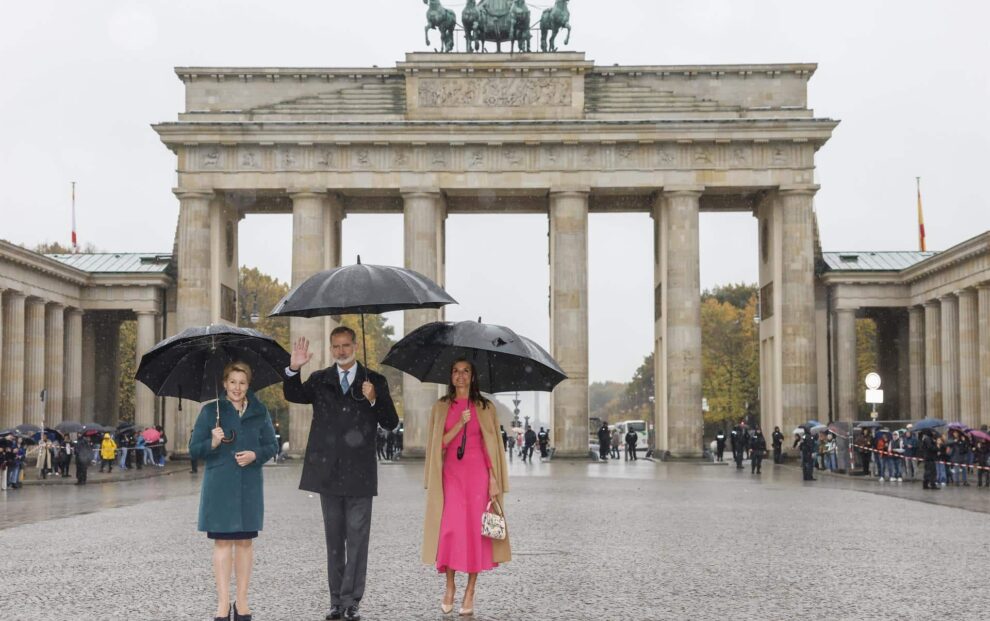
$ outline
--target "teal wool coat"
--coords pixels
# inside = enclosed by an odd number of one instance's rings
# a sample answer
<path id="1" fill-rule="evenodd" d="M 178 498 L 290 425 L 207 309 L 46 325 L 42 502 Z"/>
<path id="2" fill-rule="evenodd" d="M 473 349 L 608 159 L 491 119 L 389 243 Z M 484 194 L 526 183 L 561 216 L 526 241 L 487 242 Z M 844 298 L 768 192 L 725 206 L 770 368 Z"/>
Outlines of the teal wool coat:
<path id="1" fill-rule="evenodd" d="M 225 397 L 204 405 L 196 421 L 189 445 L 190 458 L 205 461 L 205 470 L 202 483 L 198 522 L 198 531 L 224 533 L 262 531 L 264 507 L 262 466 L 278 452 L 274 429 L 266 408 L 250 390 L 247 395 L 248 405 L 243 417 L 239 416 L 236 409 Z M 236 432 L 235 442 L 221 443 L 215 450 L 211 446 L 211 433 L 216 424 L 216 410 L 218 402 L 220 410 L 220 423 L 228 438 Z M 245 450 L 255 451 L 256 461 L 244 467 L 238 466 L 234 454 Z"/>

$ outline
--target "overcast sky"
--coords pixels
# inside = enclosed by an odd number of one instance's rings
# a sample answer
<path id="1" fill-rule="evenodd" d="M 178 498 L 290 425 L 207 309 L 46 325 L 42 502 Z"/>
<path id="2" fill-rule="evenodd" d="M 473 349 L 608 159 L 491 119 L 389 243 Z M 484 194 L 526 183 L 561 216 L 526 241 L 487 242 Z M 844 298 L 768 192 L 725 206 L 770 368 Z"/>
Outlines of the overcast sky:
<path id="1" fill-rule="evenodd" d="M 78 181 L 78 229 L 82 242 L 115 251 L 171 251 L 179 204 L 173 195 L 175 161 L 149 125 L 175 119 L 184 100 L 173 66 L 390 66 L 408 51 L 422 51 L 425 7 L 420 0 L 300 1 L 199 0 L 51 2 L 5 2 L 0 28 L 0 134 L 1 238 L 28 245 L 55 240 L 68 244 L 70 227 L 69 181 Z M 819 116 L 842 120 L 832 139 L 818 154 L 816 206 L 825 250 L 916 249 L 915 176 L 921 176 L 930 249 L 944 249 L 990 228 L 990 213 L 984 185 L 990 160 L 990 79 L 985 64 L 990 55 L 986 2 L 739 0 L 702 1 L 572 0 L 572 46 L 600 64 L 660 64 L 814 62 L 820 65 L 810 84 L 810 104 Z M 448 289 L 462 304 L 448 309 L 448 319 L 477 319 L 508 325 L 548 346 L 546 217 L 539 216 L 451 216 L 448 221 Z M 652 347 L 652 279 L 650 219 L 644 214 L 590 216 L 591 380 L 627 380 Z M 756 279 L 756 225 L 750 214 L 702 215 L 702 286 Z M 241 225 L 241 262 L 287 280 L 290 270 L 291 225 L 289 216 L 250 216 Z M 350 216 L 344 226 L 344 260 L 402 264 L 401 216 Z"/>

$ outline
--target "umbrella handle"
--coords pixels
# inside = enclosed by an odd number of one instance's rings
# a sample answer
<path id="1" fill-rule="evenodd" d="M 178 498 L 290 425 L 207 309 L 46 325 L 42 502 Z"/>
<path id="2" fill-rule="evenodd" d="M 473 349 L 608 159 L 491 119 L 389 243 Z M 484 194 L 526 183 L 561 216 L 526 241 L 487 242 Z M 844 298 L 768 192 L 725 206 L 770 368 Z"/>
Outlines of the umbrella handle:
<path id="1" fill-rule="evenodd" d="M 465 425 L 462 435 L 461 441 L 460 445 L 457 450 L 457 459 L 459 460 L 463 459 L 464 454 L 466 445 L 467 435 L 467 426 Z"/>

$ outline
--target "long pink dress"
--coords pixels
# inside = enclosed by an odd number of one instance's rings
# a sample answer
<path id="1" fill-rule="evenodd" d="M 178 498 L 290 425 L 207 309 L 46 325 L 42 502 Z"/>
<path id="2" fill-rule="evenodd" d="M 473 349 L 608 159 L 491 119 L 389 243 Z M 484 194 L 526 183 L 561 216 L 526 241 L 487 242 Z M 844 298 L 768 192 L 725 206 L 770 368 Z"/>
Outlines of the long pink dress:
<path id="1" fill-rule="evenodd" d="M 463 458 L 459 461 L 456 455 L 463 434 L 458 433 L 446 447 L 442 473 L 444 503 L 440 528 L 436 561 L 437 571 L 443 573 L 448 569 L 468 573 L 475 573 L 498 567 L 493 561 L 491 540 L 481 535 L 481 519 L 488 502 L 490 459 L 486 450 L 475 406 L 470 403 L 471 418 L 467 425 L 467 440 Z M 469 399 L 456 399 L 447 411 L 444 429 L 444 435 L 455 427 L 463 411 L 469 405 Z"/>

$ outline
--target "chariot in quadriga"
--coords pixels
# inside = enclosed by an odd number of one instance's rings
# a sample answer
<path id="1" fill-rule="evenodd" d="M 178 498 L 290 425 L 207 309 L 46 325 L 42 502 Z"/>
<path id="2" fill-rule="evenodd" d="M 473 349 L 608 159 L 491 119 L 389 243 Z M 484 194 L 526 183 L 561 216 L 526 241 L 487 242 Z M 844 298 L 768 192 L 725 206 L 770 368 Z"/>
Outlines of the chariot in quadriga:
<path id="1" fill-rule="evenodd" d="M 496 43 L 496 52 L 502 52 L 501 44 L 509 42 L 511 51 L 531 52 L 532 26 L 530 9 L 524 0 L 467 0 L 461 16 L 467 52 L 484 52 L 486 42 Z M 565 44 L 569 42 L 570 30 L 568 0 L 555 0 L 554 6 L 543 11 L 539 21 L 541 34 L 540 49 L 545 52 L 556 51 L 556 36 L 559 30 L 567 29 Z M 436 51 L 451 52 L 454 47 L 454 32 L 457 25 L 454 12 L 442 6 L 440 0 L 422 0 L 430 6 L 427 14 L 426 41 L 429 46 L 429 31 L 435 28 L 441 33 L 441 47 Z"/>

